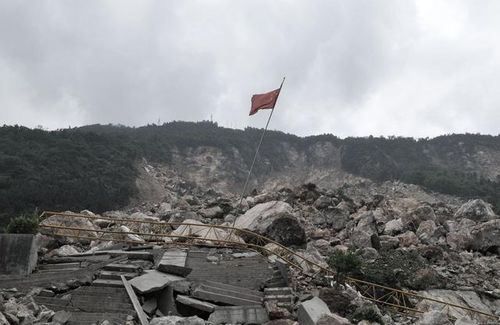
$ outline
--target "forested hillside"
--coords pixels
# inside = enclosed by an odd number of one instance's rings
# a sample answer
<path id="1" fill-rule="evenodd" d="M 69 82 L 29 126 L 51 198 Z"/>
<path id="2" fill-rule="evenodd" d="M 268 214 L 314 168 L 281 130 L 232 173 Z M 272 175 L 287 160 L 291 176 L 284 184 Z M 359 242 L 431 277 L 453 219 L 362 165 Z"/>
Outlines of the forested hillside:
<path id="1" fill-rule="evenodd" d="M 218 148 L 229 157 L 237 151 L 245 163 L 250 164 L 261 130 L 257 129 L 236 130 L 218 127 L 216 123 L 206 122 L 173 122 L 159 126 L 153 125 L 136 128 L 106 125 L 95 125 L 49 132 L 17 126 L 4 126 L 0 128 L 0 228 L 12 217 L 24 212 L 31 212 L 35 209 L 72 210 L 90 209 L 97 212 L 123 207 L 136 192 L 137 163 L 144 157 L 149 161 L 168 164 L 174 151 L 180 148 L 205 146 Z M 305 152 L 311 166 L 315 166 L 315 156 L 307 150 L 315 144 L 328 142 L 341 150 L 341 168 L 345 171 L 377 181 L 398 180 L 423 186 L 430 190 L 466 197 L 482 197 L 500 208 L 500 186 L 496 178 L 500 151 L 500 137 L 493 136 L 465 134 L 444 136 L 432 139 L 390 138 L 377 138 L 373 137 L 340 139 L 332 135 L 324 135 L 302 138 L 280 132 L 269 132 L 261 149 L 261 156 L 256 166 L 256 172 L 269 173 L 286 170 L 292 163 L 287 152 L 291 148 L 298 152 Z M 235 172 L 236 177 L 243 178 L 246 166 Z"/>

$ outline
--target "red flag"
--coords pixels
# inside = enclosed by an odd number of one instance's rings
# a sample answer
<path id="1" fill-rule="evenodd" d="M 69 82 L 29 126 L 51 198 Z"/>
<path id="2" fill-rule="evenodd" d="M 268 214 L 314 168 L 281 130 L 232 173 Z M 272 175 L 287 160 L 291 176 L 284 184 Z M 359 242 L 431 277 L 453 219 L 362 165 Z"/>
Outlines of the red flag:
<path id="1" fill-rule="evenodd" d="M 253 114 L 257 113 L 258 110 L 263 109 L 273 109 L 276 103 L 278 97 L 280 93 L 281 87 L 277 89 L 267 93 L 253 95 L 251 99 L 251 110 L 249 115 L 253 115 Z"/>

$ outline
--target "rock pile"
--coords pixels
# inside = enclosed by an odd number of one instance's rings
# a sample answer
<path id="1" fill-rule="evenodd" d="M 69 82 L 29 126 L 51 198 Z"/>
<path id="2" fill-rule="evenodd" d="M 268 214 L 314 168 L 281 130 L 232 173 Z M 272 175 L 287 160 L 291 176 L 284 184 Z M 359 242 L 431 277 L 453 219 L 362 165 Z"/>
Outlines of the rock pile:
<path id="1" fill-rule="evenodd" d="M 94 218 L 68 221 L 55 216 L 46 219 L 43 224 L 72 226 L 84 228 L 89 238 L 101 229 L 110 230 L 124 235 L 118 239 L 143 245 L 152 239 L 148 235 L 156 232 L 156 226 L 136 223 L 128 220 L 148 220 L 160 223 L 168 223 L 164 243 L 171 245 L 182 244 L 181 236 L 188 235 L 194 244 L 209 246 L 219 239 L 224 238 L 241 243 L 250 241 L 244 234 L 223 229 L 209 230 L 201 225 L 235 226 L 270 238 L 320 265 L 327 267 L 328 258 L 335 252 L 352 252 L 363 262 L 354 276 L 388 286 L 419 291 L 421 295 L 438 298 L 492 313 L 500 311 L 500 219 L 493 211 L 490 205 L 481 200 L 462 201 L 452 197 L 430 194 L 414 186 L 397 183 L 385 183 L 377 187 L 371 183 L 359 183 L 354 186 L 347 185 L 334 190 L 321 189 L 312 184 L 260 193 L 254 192 L 239 204 L 239 199 L 231 194 L 201 189 L 192 184 L 187 186 L 171 184 L 171 190 L 163 202 L 144 204 L 126 211 L 112 211 L 96 215 L 88 211 L 83 211 Z M 264 287 L 248 291 L 237 286 L 189 281 L 189 268 L 179 253 L 166 257 L 152 269 L 129 281 L 142 300 L 145 312 L 153 319 L 152 324 L 201 324 L 205 321 L 220 322 L 244 322 L 253 317 L 253 323 L 292 324 L 297 321 L 301 324 L 339 324 L 375 322 L 380 324 L 405 323 L 408 319 L 380 309 L 362 299 L 352 288 L 344 287 L 326 290 L 329 286 L 329 281 L 308 278 L 292 270 L 293 299 L 285 305 L 283 301 L 265 301 Z M 96 240 L 79 240 L 64 236 L 46 246 L 45 253 L 52 256 L 64 256 L 108 250 L 119 244 Z M 422 324 L 433 324 L 445 321 L 429 307 L 428 312 L 418 321 Z M 168 309 L 175 305 L 183 305 L 190 314 Z M 270 244 L 266 248 L 275 253 L 276 245 Z M 220 259 L 214 254 L 211 258 L 216 263 Z M 233 303 L 227 303 L 227 297 L 232 297 Z M 270 261 L 275 261 L 277 256 L 270 256 Z M 234 304 L 239 299 L 246 304 Z M 230 296 L 235 290 L 239 297 Z M 53 232 L 46 235 L 61 235 Z"/>

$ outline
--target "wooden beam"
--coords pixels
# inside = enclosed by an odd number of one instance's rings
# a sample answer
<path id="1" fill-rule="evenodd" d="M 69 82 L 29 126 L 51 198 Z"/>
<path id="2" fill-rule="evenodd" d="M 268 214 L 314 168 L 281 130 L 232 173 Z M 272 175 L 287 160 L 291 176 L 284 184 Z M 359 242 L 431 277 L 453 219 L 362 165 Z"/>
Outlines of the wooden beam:
<path id="1" fill-rule="evenodd" d="M 128 295 L 133 305 L 139 319 L 141 325 L 149 325 L 149 322 L 146 315 L 143 310 L 141 305 L 133 289 L 126 279 L 123 275 L 121 275 L 121 279 L 124 285 Z"/>

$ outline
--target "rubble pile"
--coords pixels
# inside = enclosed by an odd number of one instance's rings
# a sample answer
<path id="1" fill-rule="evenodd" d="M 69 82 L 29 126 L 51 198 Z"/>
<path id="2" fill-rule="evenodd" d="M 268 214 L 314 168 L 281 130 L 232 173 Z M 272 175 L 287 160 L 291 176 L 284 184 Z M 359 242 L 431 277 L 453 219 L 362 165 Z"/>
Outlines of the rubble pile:
<path id="1" fill-rule="evenodd" d="M 99 215 L 83 211 L 93 219 L 75 218 L 70 220 L 55 216 L 45 219 L 42 224 L 86 228 L 85 237 L 97 239 L 79 239 L 55 232 L 48 233 L 39 251 L 44 262 L 56 261 L 69 263 L 78 259 L 80 270 L 90 265 L 86 259 L 106 256 L 110 259 L 124 257 L 117 262 L 104 263 L 89 281 L 77 281 L 61 290 L 51 289 L 53 306 L 61 306 L 63 298 L 68 295 L 84 304 L 89 294 L 111 294 L 103 289 L 81 289 L 86 288 L 115 288 L 124 300 L 114 299 L 114 309 L 102 309 L 89 305 L 88 311 L 108 313 L 110 318 L 97 321 L 139 323 L 135 307 L 124 290 L 123 276 L 131 286 L 143 312 L 150 324 L 389 324 L 475 324 L 482 321 L 456 311 L 444 312 L 441 307 L 425 301 L 418 307 L 426 311 L 423 315 L 402 315 L 382 306 L 374 305 L 351 286 L 340 283 L 334 285 L 331 278 L 307 276 L 320 270 L 313 266 L 300 272 L 281 263 L 279 256 L 241 251 L 235 248 L 224 248 L 213 243 L 223 238 L 234 243 L 251 242 L 244 234 L 220 228 L 207 228 L 202 225 L 218 225 L 248 230 L 269 238 L 322 267 L 329 267 L 329 257 L 338 252 L 352 252 L 362 261 L 361 265 L 351 276 L 383 285 L 413 291 L 423 296 L 447 301 L 500 316 L 500 217 L 482 200 L 462 201 L 453 197 L 428 193 L 415 186 L 391 182 L 378 185 L 367 182 L 326 190 L 311 184 L 259 193 L 255 191 L 240 202 L 235 195 L 211 190 L 205 191 L 192 184 L 174 184 L 169 180 L 169 191 L 163 202 L 147 202 L 127 210 L 105 212 Z M 54 321 L 56 309 L 52 312 L 47 305 L 34 304 L 37 300 L 50 302 L 46 299 L 1 291 L 0 324 L 33 324 Z M 165 228 L 168 232 L 160 245 L 151 243 L 150 235 L 157 231 L 154 225 L 137 223 L 131 220 L 143 220 L 172 224 Z M 97 233 L 103 229 L 116 233 L 115 241 L 99 240 Z M 276 244 L 268 244 L 265 248 L 270 252 L 276 252 Z M 70 309 L 75 305 L 65 305 L 66 310 L 75 313 L 84 311 Z M 291 261 L 300 265 L 301 259 Z"/>

